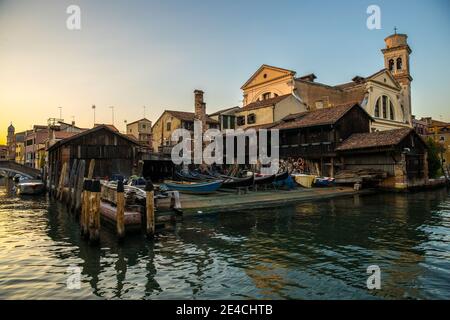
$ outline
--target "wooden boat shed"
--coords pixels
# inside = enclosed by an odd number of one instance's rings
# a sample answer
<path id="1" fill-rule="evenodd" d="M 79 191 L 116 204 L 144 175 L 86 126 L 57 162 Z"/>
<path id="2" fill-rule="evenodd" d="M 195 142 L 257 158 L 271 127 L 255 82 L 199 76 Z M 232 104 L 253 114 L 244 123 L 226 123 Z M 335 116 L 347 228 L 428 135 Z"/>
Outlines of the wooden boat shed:
<path id="1" fill-rule="evenodd" d="M 373 118 L 357 103 L 351 103 L 330 108 L 321 109 L 313 111 L 290 115 L 284 118 L 278 123 L 269 129 L 280 129 L 280 147 L 279 151 L 281 159 L 293 158 L 294 159 L 302 158 L 304 160 L 312 162 L 318 170 L 318 174 L 333 177 L 336 169 L 338 169 L 340 164 L 335 161 L 337 155 L 335 150 L 337 146 L 353 134 L 358 133 L 368 133 L 370 130 L 370 125 Z"/>
<path id="2" fill-rule="evenodd" d="M 428 184 L 428 173 L 427 148 L 426 144 L 420 136 L 411 128 L 402 128 L 394 130 L 354 134 L 337 147 L 336 151 L 342 164 L 341 170 L 350 170 L 354 171 L 363 170 L 378 170 L 386 173 L 387 177 L 381 181 L 379 186 L 392 189 L 407 189 L 425 186 Z"/>
<path id="3" fill-rule="evenodd" d="M 48 149 L 49 179 L 50 185 L 56 185 L 63 163 L 67 163 L 70 169 L 75 161 L 85 160 L 88 164 L 90 160 L 95 159 L 95 168 L 93 173 L 93 177 L 103 178 L 112 176 L 116 174 L 126 176 L 137 174 L 140 157 L 140 145 L 138 141 L 126 135 L 122 134 L 112 126 L 106 125 L 99 125 L 91 129 L 85 131 L 66 139 L 60 140 Z M 85 177 L 87 170 L 87 165 L 85 171 Z"/>

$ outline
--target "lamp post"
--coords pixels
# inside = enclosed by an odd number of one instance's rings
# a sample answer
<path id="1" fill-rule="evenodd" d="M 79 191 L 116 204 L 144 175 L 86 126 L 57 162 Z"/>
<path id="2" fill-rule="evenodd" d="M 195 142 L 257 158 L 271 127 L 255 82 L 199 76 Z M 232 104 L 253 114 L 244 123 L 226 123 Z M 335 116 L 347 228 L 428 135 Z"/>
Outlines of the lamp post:
<path id="1" fill-rule="evenodd" d="M 95 126 L 96 119 L 95 115 L 95 111 L 96 107 L 95 105 L 92 105 L 93 114 L 94 126 Z"/>

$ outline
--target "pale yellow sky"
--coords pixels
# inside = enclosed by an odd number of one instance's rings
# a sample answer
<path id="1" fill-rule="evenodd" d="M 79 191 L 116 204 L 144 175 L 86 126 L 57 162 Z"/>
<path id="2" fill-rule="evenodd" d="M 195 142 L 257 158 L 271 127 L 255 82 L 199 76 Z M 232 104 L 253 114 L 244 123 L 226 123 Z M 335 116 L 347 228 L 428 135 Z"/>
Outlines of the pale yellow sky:
<path id="1" fill-rule="evenodd" d="M 193 89 L 204 89 L 208 113 L 241 104 L 242 94 L 239 88 L 260 65 L 269 64 L 297 71 L 299 76 L 313 72 L 318 76 L 317 81 L 328 84 L 346 83 L 356 75 L 367 76 L 383 68 L 383 58 L 380 50 L 384 45 L 384 38 L 390 34 L 395 26 L 408 35 L 413 52 L 411 57 L 413 113 L 420 117 L 427 116 L 449 121 L 450 82 L 449 78 L 450 66 L 447 62 L 450 49 L 450 13 L 448 1 L 408 1 L 408 10 L 404 10 L 404 4 L 396 1 L 380 1 L 383 19 L 381 30 L 368 30 L 366 26 L 366 1 L 284 1 L 284 5 L 274 6 L 270 0 L 227 1 L 173 0 L 162 1 L 142 0 L 76 0 L 0 0 L 0 144 L 5 143 L 8 126 L 12 120 L 17 132 L 30 129 L 33 124 L 46 124 L 48 118 L 60 116 L 58 107 L 62 107 L 62 116 L 66 122 L 72 121 L 72 115 L 79 127 L 91 127 L 93 123 L 92 103 L 96 105 L 96 123 L 111 123 L 111 106 L 115 107 L 115 126 L 124 131 L 124 119 L 130 122 L 143 117 L 143 105 L 147 107 L 146 117 L 154 122 L 165 109 L 193 111 Z M 75 2 L 80 6 L 82 29 L 77 32 L 66 29 L 67 7 Z M 349 40 L 342 45 L 343 36 Z"/>

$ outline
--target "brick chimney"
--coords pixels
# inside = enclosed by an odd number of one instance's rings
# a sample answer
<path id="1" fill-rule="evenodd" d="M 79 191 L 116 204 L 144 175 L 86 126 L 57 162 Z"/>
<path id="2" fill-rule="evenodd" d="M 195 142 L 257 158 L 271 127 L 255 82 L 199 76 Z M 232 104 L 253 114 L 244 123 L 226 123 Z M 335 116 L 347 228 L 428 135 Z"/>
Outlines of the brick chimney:
<path id="1" fill-rule="evenodd" d="M 207 128 L 206 127 L 206 105 L 204 102 L 203 98 L 204 92 L 200 90 L 196 90 L 194 91 L 195 99 L 195 114 L 194 118 L 201 121 L 203 130 L 204 132 Z"/>

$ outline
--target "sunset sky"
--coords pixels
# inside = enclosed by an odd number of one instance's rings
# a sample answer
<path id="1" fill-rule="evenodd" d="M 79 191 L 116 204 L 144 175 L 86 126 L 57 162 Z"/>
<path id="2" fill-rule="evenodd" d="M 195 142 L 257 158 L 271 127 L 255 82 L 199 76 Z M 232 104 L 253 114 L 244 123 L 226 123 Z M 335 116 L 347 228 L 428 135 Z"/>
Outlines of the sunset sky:
<path id="1" fill-rule="evenodd" d="M 429 116 L 450 121 L 450 62 L 450 2 L 446 0 L 438 1 L 301 1 L 173 0 L 158 1 L 46 0 L 0 0 L 0 144 L 5 142 L 7 125 L 12 121 L 17 131 L 28 129 L 34 124 L 46 124 L 48 118 L 60 116 L 58 107 L 62 107 L 62 117 L 69 123 L 73 118 L 80 127 L 93 126 L 92 104 L 97 106 L 96 118 L 98 123 L 112 123 L 111 106 L 115 107 L 115 126 L 124 131 L 124 120 L 133 121 L 143 116 L 145 105 L 147 118 L 154 122 L 164 109 L 193 111 L 193 89 L 204 89 L 208 112 L 241 104 L 242 96 L 240 87 L 262 63 L 269 64 L 297 71 L 297 76 L 314 72 L 319 83 L 334 84 L 347 82 L 356 75 L 367 76 L 383 68 L 383 58 L 380 50 L 385 45 L 383 40 L 397 26 L 399 33 L 406 33 L 413 52 L 411 58 L 413 113 L 419 116 Z M 72 4 L 80 5 L 82 29 L 77 32 L 66 29 L 66 8 Z M 367 7 L 373 3 L 381 7 L 382 30 L 370 30 L 366 28 Z"/>

